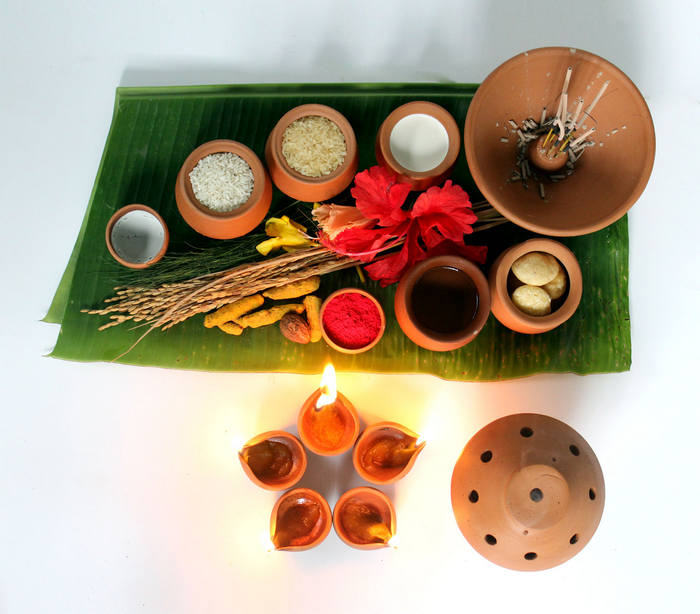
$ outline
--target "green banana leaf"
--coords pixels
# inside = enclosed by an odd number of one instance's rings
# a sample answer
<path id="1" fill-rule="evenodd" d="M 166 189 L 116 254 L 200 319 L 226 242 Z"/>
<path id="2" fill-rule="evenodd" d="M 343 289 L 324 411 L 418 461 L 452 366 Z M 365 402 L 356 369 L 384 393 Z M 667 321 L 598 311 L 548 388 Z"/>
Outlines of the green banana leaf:
<path id="1" fill-rule="evenodd" d="M 97 306 L 112 293 L 119 266 L 109 257 L 104 240 L 105 225 L 115 210 L 131 202 L 145 203 L 159 211 L 170 228 L 172 253 L 212 245 L 212 241 L 198 235 L 184 223 L 175 206 L 174 186 L 177 173 L 186 156 L 201 143 L 218 138 L 230 138 L 248 144 L 262 158 L 265 139 L 279 118 L 295 105 L 317 102 L 333 106 L 347 117 L 355 129 L 360 151 L 360 169 L 374 165 L 374 139 L 380 123 L 396 106 L 417 99 L 433 101 L 445 107 L 462 126 L 468 106 L 477 86 L 461 84 L 327 84 L 118 88 L 113 119 L 88 208 L 76 244 L 45 321 L 62 325 L 52 357 L 82 361 L 112 361 L 126 350 L 145 330 L 124 324 L 99 332 L 105 318 L 79 312 L 83 308 Z M 246 331 L 242 337 L 231 337 L 215 329 L 204 329 L 200 315 L 166 331 L 154 330 L 118 363 L 216 371 L 266 371 L 318 373 L 329 356 L 340 370 L 350 371 L 431 373 L 446 379 L 474 381 L 496 380 L 546 372 L 572 372 L 581 374 L 629 370 L 631 350 L 628 298 L 628 229 L 626 216 L 608 228 L 587 236 L 562 239 L 575 253 L 582 268 L 584 287 L 581 305 L 569 322 L 550 332 L 534 336 L 513 333 L 491 317 L 478 338 L 460 350 L 442 353 L 420 349 L 403 335 L 393 315 L 393 287 L 383 289 L 370 281 L 365 287 L 381 301 L 387 315 L 387 328 L 382 340 L 370 351 L 357 355 L 338 354 L 322 343 L 296 345 L 283 338 L 276 326 Z M 503 249 L 534 235 L 513 225 L 507 224 L 471 235 L 470 243 L 489 246 L 489 265 Z M 320 292 L 323 297 L 336 288 L 360 283 L 354 269 L 324 276 Z M 480 199 L 462 154 L 451 179 L 466 189 L 474 201 Z M 290 204 L 290 199 L 275 190 L 270 214 Z"/>

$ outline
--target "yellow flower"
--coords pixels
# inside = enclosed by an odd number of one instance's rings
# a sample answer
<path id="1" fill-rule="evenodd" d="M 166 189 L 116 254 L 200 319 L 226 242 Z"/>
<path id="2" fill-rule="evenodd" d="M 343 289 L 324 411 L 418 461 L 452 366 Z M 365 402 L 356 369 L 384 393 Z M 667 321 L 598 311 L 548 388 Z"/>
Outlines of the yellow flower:
<path id="1" fill-rule="evenodd" d="M 268 255 L 273 249 L 283 248 L 289 252 L 298 250 L 315 244 L 315 241 L 307 235 L 305 227 L 293 221 L 287 215 L 280 218 L 271 217 L 267 220 L 265 226 L 265 233 L 272 238 L 263 241 L 256 246 L 257 251 L 263 255 Z"/>

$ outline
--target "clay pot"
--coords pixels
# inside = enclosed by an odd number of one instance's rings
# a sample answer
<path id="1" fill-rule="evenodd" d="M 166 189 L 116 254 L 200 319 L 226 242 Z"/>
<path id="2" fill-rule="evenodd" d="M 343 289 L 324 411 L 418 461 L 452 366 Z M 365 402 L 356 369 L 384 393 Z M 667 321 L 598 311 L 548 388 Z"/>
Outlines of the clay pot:
<path id="1" fill-rule="evenodd" d="M 367 481 L 376 484 L 386 484 L 396 482 L 405 476 L 412 468 L 418 456 L 425 446 L 425 442 L 415 445 L 419 435 L 398 423 L 385 421 L 368 426 L 363 432 L 356 444 L 353 453 L 353 464 L 358 474 Z M 397 443 L 399 447 L 395 449 Z"/>
<path id="2" fill-rule="evenodd" d="M 339 352 L 349 354 L 355 354 L 365 352 L 369 350 L 376 345 L 383 336 L 386 326 L 386 321 L 384 311 L 382 307 L 375 297 L 363 290 L 358 288 L 349 287 L 337 290 L 330 294 L 322 304 L 320 310 L 320 318 L 323 338 L 329 346 Z M 369 299 L 376 306 L 380 319 L 380 327 L 378 332 L 372 341 L 361 347 L 349 348 L 343 346 L 336 342 L 324 324 L 324 313 L 329 303 L 335 298 L 345 293 L 354 293 L 359 294 Z"/>
<path id="3" fill-rule="evenodd" d="M 338 391 L 336 401 L 317 410 L 316 403 L 321 393 L 320 389 L 312 394 L 304 403 L 298 415 L 297 426 L 300 438 L 307 448 L 318 455 L 331 456 L 342 454 L 351 448 L 356 440 L 360 429 L 359 417 L 355 408 L 345 396 Z"/>
<path id="4" fill-rule="evenodd" d="M 289 488 L 298 482 L 304 474 L 307 464 L 307 458 L 306 453 L 300 441 L 292 435 L 283 431 L 270 431 L 261 434 L 248 441 L 239 452 L 239 459 L 246 474 L 256 485 L 268 490 L 277 491 Z"/>
<path id="5" fill-rule="evenodd" d="M 320 493 L 308 488 L 295 488 L 283 494 L 277 501 L 272 511 L 270 521 L 270 532 L 271 540 L 276 550 L 298 551 L 311 549 L 321 543 L 329 534 L 332 524 L 332 517 L 330 507 L 325 499 Z"/>
<path id="6" fill-rule="evenodd" d="M 268 137 L 265 147 L 265 158 L 273 182 L 278 189 L 292 198 L 306 202 L 314 202 L 327 200 L 342 192 L 353 180 L 357 170 L 358 156 L 356 137 L 348 120 L 336 110 L 322 104 L 305 104 L 292 109 L 282 116 Z M 293 122 L 305 116 L 319 116 L 330 120 L 337 125 L 345 138 L 346 154 L 343 163 L 330 174 L 319 177 L 308 177 L 291 168 L 282 152 L 282 141 L 285 130 Z"/>
<path id="7" fill-rule="evenodd" d="M 566 47 L 548 47 L 525 52 L 507 61 L 492 72 L 479 87 L 468 109 L 464 138 L 467 160 L 473 178 L 483 195 L 500 213 L 516 224 L 538 233 L 557 236 L 581 235 L 601 229 L 616 221 L 636 202 L 648 182 L 655 154 L 655 138 L 652 118 L 643 97 L 628 77 L 611 63 L 591 53 Z M 545 200 L 541 199 L 537 183 L 531 181 L 528 190 L 519 182 L 508 183 L 515 164 L 517 135 L 510 133 L 509 119 L 519 123 L 530 116 L 539 122 L 543 106 L 547 106 L 549 117 L 556 113 L 567 66 L 573 67 L 568 90 L 568 104 L 570 109 L 578 97 L 584 98 L 584 110 L 591 102 L 606 80 L 611 82 L 593 111 L 594 120 L 585 121 L 586 126 L 598 129 L 589 137 L 604 146 L 589 147 L 576 163 L 574 174 L 557 183 L 545 182 Z"/>
<path id="8" fill-rule="evenodd" d="M 114 259 L 124 266 L 134 269 L 144 269 L 158 262 L 166 252 L 169 241 L 169 233 L 168 228 L 163 219 L 154 209 L 142 204 L 131 204 L 117 210 L 110 219 L 106 227 L 105 238 L 108 250 Z"/>
<path id="9" fill-rule="evenodd" d="M 358 487 L 345 492 L 339 499 L 335 506 L 333 514 L 333 525 L 338 536 L 347 544 L 352 547 L 363 550 L 371 550 L 387 547 L 389 539 L 396 533 L 396 517 L 394 508 L 388 496 L 375 488 L 367 487 Z"/>
<path id="10" fill-rule="evenodd" d="M 379 164 L 386 167 L 398 176 L 401 182 L 410 184 L 413 190 L 424 190 L 432 186 L 440 184 L 450 176 L 457 159 L 461 142 L 459 129 L 452 115 L 442 107 L 434 103 L 422 101 L 413 101 L 405 104 L 395 109 L 382 123 L 377 134 L 375 145 L 376 158 Z M 445 130 L 447 138 L 447 148 L 444 158 L 435 166 L 427 170 L 417 170 L 409 168 L 397 160 L 397 156 L 401 157 L 400 153 L 392 150 L 392 132 L 398 123 L 411 115 L 427 115 L 439 122 Z"/>
<path id="11" fill-rule="evenodd" d="M 175 189 L 176 204 L 184 220 L 198 233 L 216 239 L 229 239 L 244 235 L 260 224 L 269 211 L 272 195 L 272 186 L 261 162 L 254 152 L 243 144 L 229 140 L 214 140 L 197 147 L 186 159 L 178 173 Z M 211 154 L 228 152 L 240 156 L 251 168 L 254 178 L 253 190 L 247 202 L 230 212 L 217 212 L 201 204 L 195 196 L 189 177 L 190 173 L 201 159 Z"/>
<path id="12" fill-rule="evenodd" d="M 479 553 L 496 564 L 515 570 L 542 570 L 561 564 L 579 552 L 594 534 L 603 512 L 605 493 L 603 475 L 595 454 L 581 435 L 561 421 L 540 414 L 515 414 L 496 420 L 482 429 L 468 442 L 456 464 L 452 478 L 451 490 L 453 511 L 458 525 L 464 536 Z"/>
<path id="13" fill-rule="evenodd" d="M 446 255 L 430 258 L 419 263 L 407 271 L 399 282 L 395 295 L 395 315 L 402 330 L 414 343 L 429 350 L 438 351 L 450 351 L 461 347 L 473 340 L 483 327 L 489 315 L 491 300 L 488 282 L 479 268 L 474 263 L 457 256 Z M 455 271 L 460 271 L 469 277 L 475 287 L 477 297 L 475 314 L 472 318 L 465 316 L 464 325 L 457 330 L 448 332 L 430 328 L 421 321 L 412 302 L 412 294 L 417 285 L 428 279 L 426 275 L 431 275 L 444 269 L 453 277 Z M 436 309 L 441 306 L 457 304 L 450 293 L 454 284 L 454 279 L 445 279 L 444 284 L 438 280 L 437 286 L 444 286 L 444 292 L 432 293 L 435 298 Z"/>
<path id="14" fill-rule="evenodd" d="M 489 275 L 489 285 L 491 292 L 491 308 L 494 315 L 503 325 L 517 332 L 532 334 L 547 332 L 566 322 L 574 313 L 578 307 L 582 294 L 582 273 L 575 255 L 564 245 L 551 239 L 537 238 L 523 242 L 504 251 L 492 265 Z M 524 313 L 512 302 L 509 291 L 508 280 L 512 265 L 518 258 L 530 252 L 543 252 L 551 254 L 560 262 L 568 278 L 568 292 L 563 298 L 552 302 L 554 306 L 560 303 L 549 315 L 535 316 Z"/>

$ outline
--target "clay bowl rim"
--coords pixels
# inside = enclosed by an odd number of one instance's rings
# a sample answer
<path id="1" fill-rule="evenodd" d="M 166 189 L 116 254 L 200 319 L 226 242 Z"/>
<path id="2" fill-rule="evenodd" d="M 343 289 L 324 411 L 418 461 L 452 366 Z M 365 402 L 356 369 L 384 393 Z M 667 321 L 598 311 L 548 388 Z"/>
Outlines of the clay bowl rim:
<path id="1" fill-rule="evenodd" d="M 293 497 L 298 498 L 305 497 L 310 499 L 314 499 L 322 506 L 323 526 L 319 535 L 308 544 L 297 546 L 285 546 L 274 549 L 278 551 L 304 551 L 315 547 L 324 541 L 329 534 L 333 523 L 333 518 L 331 508 L 324 496 L 316 490 L 305 487 L 296 487 L 281 494 L 273 507 L 270 517 L 270 536 L 271 540 L 274 535 L 276 527 L 278 510 L 283 502 L 288 498 Z"/>
<path id="2" fill-rule="evenodd" d="M 120 208 L 110 217 L 105 229 L 105 239 L 108 250 L 112 257 L 123 266 L 134 269 L 145 269 L 160 261 L 166 252 L 169 244 L 169 230 L 167 225 L 161 215 L 151 207 L 138 203 L 133 203 Z M 137 210 L 143 211 L 150 214 L 158 220 L 162 227 L 164 232 L 163 242 L 157 254 L 151 259 L 142 263 L 134 263 L 127 260 L 118 255 L 112 243 L 111 234 L 115 224 L 122 217 L 128 213 Z"/>
<path id="3" fill-rule="evenodd" d="M 349 490 L 342 494 L 338 499 L 333 510 L 333 526 L 336 533 L 341 540 L 349 546 L 361 550 L 374 550 L 389 547 L 387 542 L 368 543 L 364 544 L 355 542 L 350 539 L 342 525 L 340 518 L 343 506 L 353 497 L 361 498 L 365 498 L 378 501 L 385 505 L 389 512 L 389 528 L 393 537 L 396 533 L 396 514 L 394 506 L 389 497 L 383 492 L 375 488 L 366 486 L 360 486 Z"/>
<path id="4" fill-rule="evenodd" d="M 620 69 L 609 61 L 591 52 L 577 48 L 574 49 L 578 57 L 603 67 L 618 78 L 640 102 L 639 109 L 644 118 L 650 144 L 649 151 L 642 168 L 638 173 L 638 182 L 627 199 L 612 211 L 595 223 L 583 224 L 565 229 L 549 227 L 546 223 L 533 221 L 510 212 L 508 206 L 501 203 L 498 190 L 486 184 L 475 151 L 474 135 L 475 117 L 485 104 L 491 88 L 501 72 L 522 61 L 523 56 L 558 55 L 570 56 L 573 47 L 550 46 L 532 49 L 518 54 L 510 58 L 491 71 L 481 84 L 474 95 L 467 111 L 464 128 L 464 145 L 468 166 L 475 183 L 485 199 L 505 217 L 517 225 L 537 233 L 553 236 L 578 236 L 587 234 L 603 229 L 621 218 L 636 202 L 644 191 L 648 183 L 654 163 L 656 147 L 655 131 L 652 117 L 644 97 L 631 79 Z"/>
<path id="5" fill-rule="evenodd" d="M 356 354 L 368 351 L 374 347 L 382 338 L 386 328 L 386 318 L 383 308 L 377 299 L 367 291 L 354 287 L 345 287 L 337 290 L 331 293 L 323 302 L 320 309 L 320 318 L 322 337 L 331 348 L 339 352 L 347 354 Z M 324 313 L 328 304 L 336 297 L 348 293 L 358 293 L 370 299 L 378 310 L 380 318 L 380 328 L 378 333 L 374 340 L 365 346 L 358 348 L 346 348 L 334 342 L 326 330 L 324 323 Z"/>
<path id="6" fill-rule="evenodd" d="M 273 430 L 259 434 L 245 442 L 238 452 L 238 457 L 244 471 L 251 481 L 258 486 L 266 490 L 273 491 L 279 491 L 287 489 L 299 482 L 305 473 L 307 466 L 307 456 L 306 451 L 300 440 L 292 434 L 281 430 Z M 278 482 L 267 482 L 257 477 L 243 457 L 243 451 L 247 448 L 266 440 L 281 441 L 291 444 L 293 458 L 296 452 L 299 461 L 293 465 L 292 470 L 285 479 Z"/>
<path id="7" fill-rule="evenodd" d="M 487 322 L 491 307 L 491 295 L 487 278 L 476 264 L 460 256 L 448 255 L 432 257 L 420 262 L 407 271 L 399 282 L 395 295 L 395 313 L 400 326 L 403 331 L 413 342 L 422 347 L 434 351 L 449 351 L 460 348 L 472 341 L 479 333 Z M 409 302 L 409 294 L 419 279 L 430 269 L 439 267 L 456 268 L 469 276 L 475 284 L 479 300 L 477 312 L 466 331 L 459 335 L 451 335 L 426 332 L 415 323 L 411 317 Z"/>
<path id="8" fill-rule="evenodd" d="M 553 239 L 543 238 L 533 238 L 506 249 L 492 266 L 495 270 L 493 287 L 495 288 L 495 294 L 502 307 L 510 317 L 526 326 L 539 332 L 547 332 L 559 326 L 568 320 L 576 311 L 582 298 L 583 282 L 581 269 L 575 254 L 563 244 Z M 518 258 L 528 253 L 537 251 L 547 253 L 555 257 L 563 267 L 568 277 L 568 294 L 563 304 L 555 311 L 548 315 L 542 316 L 534 316 L 524 313 L 514 305 L 508 293 L 507 282 L 512 265 Z"/>
<path id="9" fill-rule="evenodd" d="M 362 478 L 371 483 L 379 485 L 384 485 L 394 483 L 400 480 L 410 472 L 414 465 L 418 456 L 424 448 L 427 442 L 423 440 L 416 448 L 416 450 L 404 467 L 393 476 L 389 478 L 383 479 L 368 471 L 365 468 L 361 463 L 359 458 L 362 445 L 365 440 L 373 436 L 378 431 L 389 428 L 403 433 L 418 440 L 420 436 L 419 434 L 399 423 L 392 421 L 381 421 L 367 426 L 357 440 L 354 447 L 352 458 L 354 467 L 356 471 Z"/>
<path id="10" fill-rule="evenodd" d="M 320 456 L 337 456 L 346 452 L 352 448 L 357 440 L 360 430 L 360 420 L 358 412 L 352 403 L 339 391 L 337 391 L 336 401 L 340 401 L 343 406 L 351 417 L 353 422 L 353 432 L 352 437 L 337 450 L 330 451 L 324 448 L 320 448 L 305 435 L 305 430 L 303 426 L 303 417 L 309 411 L 314 411 L 316 402 L 321 393 L 321 389 L 318 389 L 307 398 L 301 408 L 297 416 L 297 430 L 302 443 L 312 452 Z"/>
<path id="11" fill-rule="evenodd" d="M 458 125 L 453 116 L 442 106 L 432 102 L 424 101 L 412 101 L 399 106 L 390 113 L 381 124 L 376 137 L 376 144 L 385 164 L 395 173 L 406 177 L 414 181 L 419 181 L 440 176 L 448 172 L 455 164 L 461 148 L 461 137 Z M 398 122 L 406 117 L 418 114 L 424 114 L 432 117 L 439 121 L 446 131 L 448 138 L 448 150 L 441 163 L 428 171 L 414 171 L 405 167 L 398 162 L 393 154 L 390 144 L 391 133 Z"/>

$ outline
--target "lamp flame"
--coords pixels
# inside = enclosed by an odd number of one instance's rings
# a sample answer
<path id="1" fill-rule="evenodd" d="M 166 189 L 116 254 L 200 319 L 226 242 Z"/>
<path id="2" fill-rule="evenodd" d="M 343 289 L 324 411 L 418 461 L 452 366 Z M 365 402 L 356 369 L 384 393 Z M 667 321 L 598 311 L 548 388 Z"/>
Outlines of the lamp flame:
<path id="1" fill-rule="evenodd" d="M 261 545 L 266 552 L 270 553 L 276 550 L 275 546 L 268 532 L 264 531 L 260 533 L 260 541 Z"/>
<path id="2" fill-rule="evenodd" d="M 420 446 L 424 443 L 426 442 L 426 438 L 423 434 L 419 435 L 415 442 L 415 446 L 416 448 Z"/>
<path id="3" fill-rule="evenodd" d="M 231 441 L 231 445 L 233 450 L 236 454 L 240 454 L 246 442 L 242 436 L 238 435 L 233 437 Z"/>
<path id="4" fill-rule="evenodd" d="M 392 548 L 396 550 L 397 548 L 398 550 L 399 543 L 399 539 L 397 534 L 394 534 L 387 542 L 387 546 Z"/>
<path id="5" fill-rule="evenodd" d="M 332 404 L 337 399 L 336 374 L 332 363 L 328 363 L 325 367 L 321 379 L 320 387 L 321 393 L 316 403 L 316 408 L 319 409 L 324 406 Z"/>

